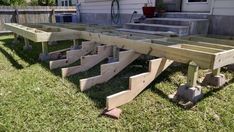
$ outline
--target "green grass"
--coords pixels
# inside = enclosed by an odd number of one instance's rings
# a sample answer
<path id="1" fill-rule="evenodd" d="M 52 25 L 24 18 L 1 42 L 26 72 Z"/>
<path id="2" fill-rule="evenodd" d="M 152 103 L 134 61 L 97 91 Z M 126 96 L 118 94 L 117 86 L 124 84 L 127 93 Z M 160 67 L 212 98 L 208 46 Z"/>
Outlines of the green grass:
<path id="1" fill-rule="evenodd" d="M 171 67 L 152 83 L 146 90 L 130 103 L 120 107 L 123 111 L 121 118 L 117 120 L 98 115 L 105 107 L 105 97 L 128 88 L 128 77 L 146 71 L 146 69 L 134 66 L 141 62 L 135 62 L 124 70 L 117 76 L 107 83 L 95 86 L 90 90 L 83 93 L 79 91 L 79 79 L 89 77 L 98 74 L 100 65 L 88 71 L 71 77 L 62 81 L 60 70 L 50 71 L 47 63 L 42 63 L 38 61 L 38 55 L 41 49 L 40 45 L 33 43 L 33 51 L 22 51 L 23 44 L 19 44 L 15 46 L 11 45 L 12 36 L 1 36 L 0 39 L 0 125 L 0 131 L 203 131 L 234 131 L 234 85 L 230 84 L 219 90 L 211 90 L 205 87 L 205 98 L 190 110 L 186 110 L 168 100 L 167 95 L 173 92 L 181 83 L 185 83 L 186 77 L 186 65 Z M 50 51 L 67 47 L 71 45 L 62 44 L 58 46 L 51 46 Z M 232 72 L 224 70 L 225 74 L 230 77 L 234 75 Z"/>

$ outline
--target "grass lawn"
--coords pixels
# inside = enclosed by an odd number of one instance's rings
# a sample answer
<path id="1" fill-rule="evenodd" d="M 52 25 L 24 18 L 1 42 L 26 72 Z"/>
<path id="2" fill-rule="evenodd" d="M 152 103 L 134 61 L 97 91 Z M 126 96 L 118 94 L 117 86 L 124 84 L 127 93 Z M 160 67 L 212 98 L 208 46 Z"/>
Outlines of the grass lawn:
<path id="1" fill-rule="evenodd" d="M 205 98 L 199 102 L 196 106 L 189 110 L 186 110 L 168 100 L 167 95 L 174 92 L 180 84 L 185 83 L 186 77 L 186 65 L 171 67 L 155 80 L 146 90 L 130 103 L 120 107 L 123 111 L 121 118 L 116 120 L 98 115 L 105 108 L 105 97 L 128 88 L 128 77 L 146 71 L 143 67 L 135 66 L 141 62 L 135 62 L 129 66 L 117 76 L 107 83 L 95 86 L 89 91 L 82 93 L 79 89 L 79 79 L 88 77 L 99 74 L 100 65 L 88 71 L 68 78 L 64 80 L 61 77 L 59 70 L 49 71 L 47 63 L 42 63 L 38 61 L 38 55 L 41 50 L 40 45 L 33 43 L 33 51 L 22 51 L 23 43 L 13 46 L 11 43 L 13 36 L 1 36 L 0 39 L 0 131 L 79 131 L 169 131 L 234 131 L 234 84 L 231 83 L 222 89 L 216 90 L 212 90 L 208 88 L 204 88 Z M 64 43 L 56 46 L 52 46 L 49 50 L 55 50 L 71 46 Z M 227 77 L 233 77 L 234 72 L 223 70 Z"/>

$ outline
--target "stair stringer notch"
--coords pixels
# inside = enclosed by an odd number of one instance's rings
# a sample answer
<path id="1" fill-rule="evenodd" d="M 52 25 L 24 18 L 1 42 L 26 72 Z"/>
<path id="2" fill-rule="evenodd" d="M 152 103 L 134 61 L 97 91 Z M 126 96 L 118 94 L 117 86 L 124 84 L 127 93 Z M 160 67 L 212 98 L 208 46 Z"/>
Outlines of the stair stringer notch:
<path id="1" fill-rule="evenodd" d="M 93 67 L 105 59 L 112 55 L 112 46 L 98 46 L 97 49 L 97 54 L 84 56 L 81 57 L 81 65 L 77 66 L 74 66 L 66 68 L 62 68 L 62 77 L 66 77 L 69 76 L 82 72 L 86 71 Z"/>
<path id="2" fill-rule="evenodd" d="M 153 80 L 157 77 L 166 69 L 173 63 L 173 62 L 174 61 L 163 58 L 157 58 L 159 59 L 150 60 L 149 65 L 149 72 L 144 73 L 130 77 L 129 84 L 129 89 L 115 94 L 107 97 L 106 102 L 106 106 L 108 110 L 110 110 L 125 104 L 131 101 L 147 87 Z"/>
<path id="3" fill-rule="evenodd" d="M 95 50 L 97 45 L 98 45 L 97 43 L 92 41 L 87 41 L 89 42 L 82 42 L 82 48 L 80 49 L 74 50 L 70 50 L 66 52 L 66 59 L 62 59 L 58 60 L 50 61 L 49 65 L 51 70 L 54 69 L 67 66 L 73 63 L 74 63 L 80 59 L 80 57 L 88 54 Z"/>
<path id="4" fill-rule="evenodd" d="M 127 50 L 129 51 L 123 51 L 119 53 L 119 61 L 117 62 L 110 63 L 101 65 L 101 73 L 100 75 L 80 80 L 80 87 L 81 91 L 84 91 L 90 89 L 91 87 L 97 85 L 95 84 L 100 84 L 108 81 L 116 75 L 126 67 L 140 56 L 141 55 L 132 50 Z"/>

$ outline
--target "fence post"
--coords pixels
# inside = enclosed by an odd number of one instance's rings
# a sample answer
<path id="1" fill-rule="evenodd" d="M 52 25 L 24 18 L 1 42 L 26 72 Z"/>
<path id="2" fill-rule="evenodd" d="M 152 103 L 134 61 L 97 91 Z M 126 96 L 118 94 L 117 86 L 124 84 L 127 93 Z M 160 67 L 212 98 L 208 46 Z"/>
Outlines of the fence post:
<path id="1" fill-rule="evenodd" d="M 55 9 L 53 7 L 51 14 L 51 23 L 56 23 L 55 14 Z"/>
<path id="2" fill-rule="evenodd" d="M 19 13 L 18 9 L 15 9 L 15 23 L 19 23 Z"/>

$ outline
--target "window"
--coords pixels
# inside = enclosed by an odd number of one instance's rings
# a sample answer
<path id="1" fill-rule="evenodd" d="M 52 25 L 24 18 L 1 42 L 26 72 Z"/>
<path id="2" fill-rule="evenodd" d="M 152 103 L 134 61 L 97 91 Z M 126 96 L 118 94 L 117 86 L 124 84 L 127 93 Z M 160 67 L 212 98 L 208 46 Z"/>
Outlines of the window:
<path id="1" fill-rule="evenodd" d="M 62 1 L 62 6 L 64 6 L 64 1 Z"/>
<path id="2" fill-rule="evenodd" d="M 188 0 L 188 2 L 207 2 L 207 0 Z"/>
<path id="3" fill-rule="evenodd" d="M 72 0 L 69 0 L 69 6 L 72 6 Z"/>
<path id="4" fill-rule="evenodd" d="M 65 6 L 68 6 L 68 4 L 67 0 L 65 2 Z"/>

